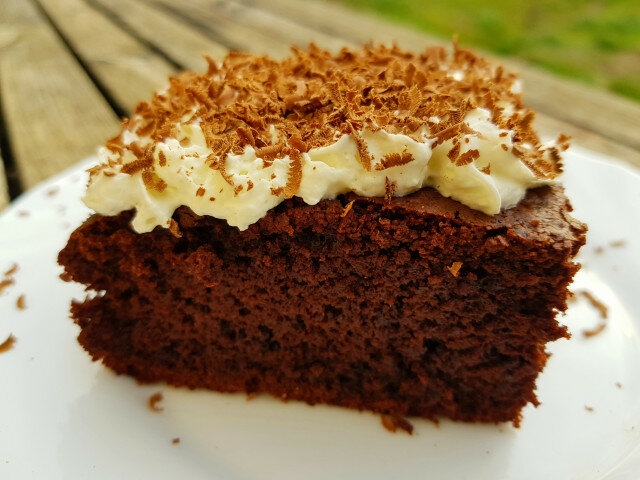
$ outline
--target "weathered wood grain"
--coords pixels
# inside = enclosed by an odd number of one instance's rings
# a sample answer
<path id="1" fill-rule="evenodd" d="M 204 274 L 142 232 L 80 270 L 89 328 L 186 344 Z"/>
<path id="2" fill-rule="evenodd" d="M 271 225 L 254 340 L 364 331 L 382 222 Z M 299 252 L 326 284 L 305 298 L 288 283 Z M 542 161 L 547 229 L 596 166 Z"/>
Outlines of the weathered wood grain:
<path id="1" fill-rule="evenodd" d="M 412 33 L 411 29 L 404 29 L 402 33 L 394 25 L 366 12 L 355 11 L 333 2 L 307 0 L 303 1 L 289 0 L 236 0 L 242 4 L 272 12 L 285 18 L 291 19 L 302 25 L 313 28 L 332 36 L 343 39 L 355 44 L 371 41 L 390 43 L 396 40 L 401 33 L 403 37 L 409 38 Z M 441 39 L 427 34 L 414 32 L 416 44 L 411 49 L 421 49 L 431 45 L 439 45 L 443 43 Z"/>
<path id="2" fill-rule="evenodd" d="M 278 57 L 286 56 L 289 52 L 288 46 L 274 39 L 267 33 L 257 31 L 249 25 L 238 23 L 215 7 L 209 8 L 196 2 L 185 2 L 178 4 L 171 0 L 143 0 L 149 4 L 162 9 L 170 14 L 189 22 L 211 38 L 225 45 L 232 50 L 247 51 L 258 54 L 268 54 Z"/>
<path id="3" fill-rule="evenodd" d="M 161 50 L 177 64 L 186 70 L 203 71 L 207 65 L 202 55 L 206 54 L 214 58 L 221 58 L 228 52 L 228 48 L 221 44 L 212 40 L 189 24 L 165 11 L 135 0 L 89 0 L 89 4 L 98 6 L 141 38 Z"/>
<path id="4" fill-rule="evenodd" d="M 525 103 L 547 116 L 577 127 L 576 131 L 592 133 L 585 137 L 584 145 L 594 149 L 593 135 L 599 135 L 610 140 L 610 145 L 602 144 L 606 154 L 613 144 L 640 151 L 640 137 L 638 130 L 640 123 L 640 105 L 617 95 L 555 76 L 514 59 L 497 59 L 509 68 L 519 72 L 524 82 Z M 369 41 L 389 43 L 396 41 L 400 46 L 416 51 L 435 44 L 443 44 L 447 41 L 403 26 L 395 25 L 369 14 L 349 9 L 331 2 L 284 0 L 232 0 L 254 8 L 258 8 L 287 18 L 330 35 L 335 35 L 351 42 L 363 43 Z M 576 135 L 576 141 L 583 143 L 582 139 Z"/>
<path id="5" fill-rule="evenodd" d="M 231 19 L 236 23 L 247 25 L 256 30 L 268 33 L 270 37 L 287 45 L 294 45 L 305 48 L 311 41 L 331 51 L 337 52 L 346 45 L 344 38 L 338 37 L 325 33 L 318 29 L 313 29 L 295 20 L 266 9 L 255 8 L 249 4 L 233 0 L 193 0 L 189 3 L 195 3 L 207 9 L 215 9 L 217 13 L 224 13 L 226 19 Z"/>
<path id="6" fill-rule="evenodd" d="M 189 20 L 201 30 L 232 49 L 246 51 L 259 54 L 267 54 L 276 58 L 282 58 L 290 53 L 290 44 L 304 46 L 313 40 L 326 46 L 336 48 L 344 43 L 319 32 L 300 26 L 296 22 L 273 15 L 266 12 L 249 9 L 242 5 L 224 1 L 192 0 L 178 4 L 171 0 L 144 0 L 149 3 L 161 7 L 172 14 Z"/>
<path id="7" fill-rule="evenodd" d="M 115 24 L 101 12 L 93 8 L 82 0 L 38 0 L 76 54 L 118 107 L 128 112 L 134 109 L 139 101 L 149 98 L 154 91 L 167 84 L 167 78 L 177 69 L 160 55 L 154 52 Z"/>
<path id="8" fill-rule="evenodd" d="M 16 168 L 23 188 L 28 188 L 60 171 L 94 152 L 96 146 L 115 133 L 119 124 L 118 118 L 103 97 L 59 38 L 30 2 L 22 0 L 1 0 L 0 5 L 0 85 L 5 124 Z"/>

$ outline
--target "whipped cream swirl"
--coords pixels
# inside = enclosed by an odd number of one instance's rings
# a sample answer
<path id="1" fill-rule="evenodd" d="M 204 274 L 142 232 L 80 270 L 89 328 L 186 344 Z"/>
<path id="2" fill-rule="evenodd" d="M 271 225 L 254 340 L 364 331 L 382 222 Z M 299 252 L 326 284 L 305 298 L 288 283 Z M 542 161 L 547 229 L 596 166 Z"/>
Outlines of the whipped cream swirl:
<path id="1" fill-rule="evenodd" d="M 350 192 L 369 197 L 381 197 L 387 194 L 392 183 L 394 196 L 404 196 L 427 186 L 470 207 L 491 215 L 516 205 L 525 195 L 527 190 L 553 181 L 538 178 L 513 152 L 513 131 L 502 129 L 492 122 L 490 111 L 477 107 L 464 117 L 469 133 L 462 138 L 459 154 L 473 153 L 471 162 L 459 166 L 447 156 L 453 147 L 452 139 L 435 145 L 428 128 L 424 127 L 410 135 L 388 133 L 384 130 L 359 132 L 372 159 L 371 168 L 366 170 L 360 161 L 357 141 L 352 134 L 336 132 L 333 143 L 304 152 L 301 159 L 302 170 L 299 187 L 295 195 L 309 205 Z M 203 162 L 212 152 L 207 146 L 203 132 L 197 121 L 178 125 L 187 142 L 170 138 L 158 143 L 154 151 L 154 175 L 167 185 L 161 190 L 147 188 L 140 171 L 133 174 L 121 172 L 122 164 L 114 161 L 122 155 L 124 163 L 134 160 L 133 154 L 125 149 L 123 154 L 117 154 L 103 147 L 97 152 L 101 163 L 107 166 L 91 177 L 84 200 L 86 205 L 98 213 L 109 216 L 131 209 L 137 210 L 131 226 L 139 233 L 151 231 L 156 226 L 168 227 L 174 211 L 181 206 L 186 206 L 199 215 L 207 215 L 225 220 L 232 226 L 244 230 L 264 216 L 271 209 L 287 198 L 282 192 L 287 184 L 292 159 L 287 156 L 267 162 L 257 156 L 254 148 L 248 145 L 240 155 L 229 154 L 224 160 L 224 174 Z M 393 154 L 403 155 L 411 160 L 397 165 L 385 166 L 385 158 Z M 122 141 L 124 145 L 146 140 L 125 129 Z"/>

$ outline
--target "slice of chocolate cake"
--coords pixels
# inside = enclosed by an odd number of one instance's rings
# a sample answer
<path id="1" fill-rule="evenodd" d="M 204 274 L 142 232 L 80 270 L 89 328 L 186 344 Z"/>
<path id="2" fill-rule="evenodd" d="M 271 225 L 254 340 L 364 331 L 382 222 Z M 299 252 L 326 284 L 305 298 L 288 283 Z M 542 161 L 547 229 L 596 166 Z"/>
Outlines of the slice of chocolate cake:
<path id="1" fill-rule="evenodd" d="M 464 50 L 431 49 L 419 56 L 381 46 L 331 54 L 313 46 L 282 61 L 232 53 L 220 65 L 212 60 L 207 74 L 185 73 L 143 105 L 101 152 L 101 164 L 92 170 L 85 202 L 97 212 L 75 231 L 58 258 L 66 277 L 102 294 L 72 305 L 72 315 L 81 328 L 79 341 L 94 359 L 145 382 L 156 381 L 222 391 L 266 392 L 281 397 L 371 410 L 395 416 L 447 417 L 467 421 L 519 421 L 521 407 L 535 400 L 535 379 L 546 363 L 545 343 L 569 335 L 554 317 L 566 309 L 567 287 L 579 266 L 571 261 L 585 240 L 586 226 L 568 216 L 571 208 L 557 180 L 565 137 L 544 147 L 530 125 L 534 114 L 522 105 L 515 77 Z"/>

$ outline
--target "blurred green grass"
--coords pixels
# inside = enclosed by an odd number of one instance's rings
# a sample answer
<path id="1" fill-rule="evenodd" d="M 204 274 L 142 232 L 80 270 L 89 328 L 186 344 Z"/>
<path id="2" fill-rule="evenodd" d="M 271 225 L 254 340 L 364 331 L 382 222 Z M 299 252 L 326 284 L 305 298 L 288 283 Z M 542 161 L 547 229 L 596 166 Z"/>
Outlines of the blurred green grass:
<path id="1" fill-rule="evenodd" d="M 375 12 L 388 19 L 407 24 L 450 40 L 455 33 L 459 34 L 460 43 L 466 46 L 474 46 L 503 55 L 518 57 L 559 74 L 600 86 L 640 102 L 640 0 L 491 0 L 487 1 L 459 0 L 340 0 L 346 5 Z"/>

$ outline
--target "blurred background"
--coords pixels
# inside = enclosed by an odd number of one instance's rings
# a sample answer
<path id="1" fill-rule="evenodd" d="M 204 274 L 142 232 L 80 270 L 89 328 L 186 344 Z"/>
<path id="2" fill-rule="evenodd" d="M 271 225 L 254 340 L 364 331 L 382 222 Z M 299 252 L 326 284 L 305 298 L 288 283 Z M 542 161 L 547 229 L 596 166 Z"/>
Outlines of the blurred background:
<path id="1" fill-rule="evenodd" d="M 463 44 L 475 46 L 502 55 L 515 56 L 555 73 L 604 88 L 640 102 L 640 0 L 499 0 L 482 1 L 464 0 L 435 1 L 413 0 L 342 0 L 345 5 L 369 11 L 387 19 L 417 28 L 448 39 L 457 32 Z"/>
<path id="2" fill-rule="evenodd" d="M 525 102 L 539 112 L 535 123 L 543 137 L 556 137 L 560 132 L 573 136 L 573 145 L 605 153 L 640 167 L 640 0 L 451 0 L 445 1 L 395 0 L 0 0 L 0 210 L 27 189 L 94 153 L 97 147 L 118 131 L 120 118 L 129 115 L 137 103 L 167 83 L 167 77 L 184 69 L 204 71 L 203 52 L 220 59 L 230 50 L 241 50 L 280 58 L 288 54 L 290 45 L 306 46 L 311 41 L 333 51 L 371 41 L 390 43 L 418 52 L 432 45 L 450 45 L 454 33 L 459 35 L 460 44 L 495 58 L 523 78 Z"/>

